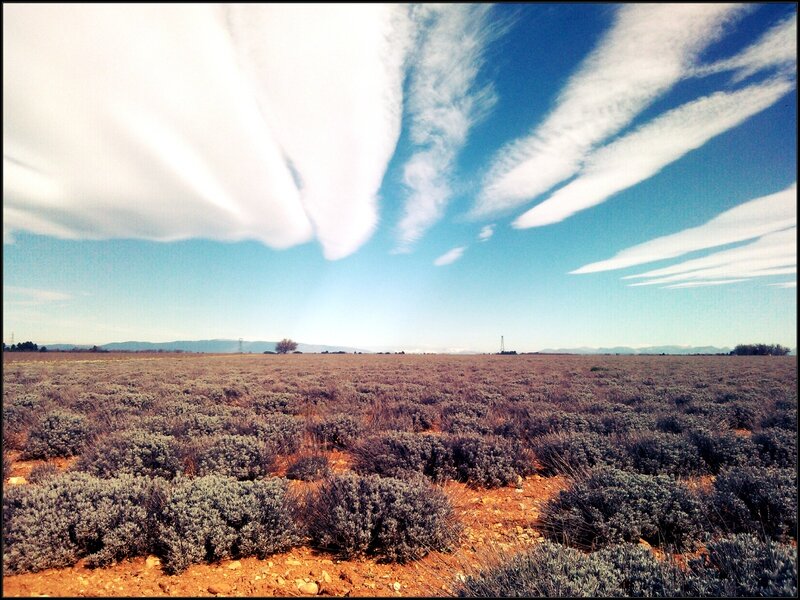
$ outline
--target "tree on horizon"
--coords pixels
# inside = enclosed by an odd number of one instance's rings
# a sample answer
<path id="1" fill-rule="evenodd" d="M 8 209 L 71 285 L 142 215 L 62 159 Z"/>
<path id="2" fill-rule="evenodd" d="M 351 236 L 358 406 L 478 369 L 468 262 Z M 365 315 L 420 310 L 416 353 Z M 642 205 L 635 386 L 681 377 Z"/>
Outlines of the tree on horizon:
<path id="1" fill-rule="evenodd" d="M 275 351 L 279 354 L 286 354 L 293 351 L 297 349 L 298 343 L 290 339 L 285 338 L 276 344 Z"/>

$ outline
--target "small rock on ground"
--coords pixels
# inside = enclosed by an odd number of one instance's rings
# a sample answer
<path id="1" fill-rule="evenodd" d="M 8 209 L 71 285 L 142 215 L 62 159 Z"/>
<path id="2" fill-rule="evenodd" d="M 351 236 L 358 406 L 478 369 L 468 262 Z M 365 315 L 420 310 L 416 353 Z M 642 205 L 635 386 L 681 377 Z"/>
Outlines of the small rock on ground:
<path id="1" fill-rule="evenodd" d="M 231 585 L 226 583 L 216 583 L 208 586 L 208 592 L 216 595 L 221 594 L 229 594 L 232 590 Z"/>
<path id="2" fill-rule="evenodd" d="M 319 591 L 319 587 L 317 583 L 313 582 L 303 582 L 298 585 L 299 591 L 304 594 L 308 595 L 313 596 L 317 595 Z"/>

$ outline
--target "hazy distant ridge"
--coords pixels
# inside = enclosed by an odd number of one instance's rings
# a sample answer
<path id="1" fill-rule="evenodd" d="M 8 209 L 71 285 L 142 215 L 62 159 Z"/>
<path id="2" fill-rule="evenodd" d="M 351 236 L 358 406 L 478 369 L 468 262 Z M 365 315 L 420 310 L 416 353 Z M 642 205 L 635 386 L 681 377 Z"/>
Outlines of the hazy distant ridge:
<path id="1" fill-rule="evenodd" d="M 200 353 L 239 353 L 239 341 L 232 339 L 215 339 L 211 340 L 178 341 L 157 343 L 136 341 L 116 342 L 97 346 L 102 350 L 115 351 L 176 351 Z M 360 349 L 341 346 L 318 345 L 298 343 L 298 350 L 305 353 L 331 352 L 344 351 L 349 353 L 358 352 L 369 352 Z M 262 353 L 266 351 L 274 351 L 277 342 L 265 341 L 243 341 L 241 345 L 244 353 Z M 53 350 L 68 350 L 76 347 L 87 349 L 91 347 L 86 345 L 54 344 L 47 347 Z"/>
<path id="2" fill-rule="evenodd" d="M 213 340 L 189 340 L 157 343 L 136 341 L 116 342 L 98 346 L 101 350 L 114 351 L 177 351 L 197 353 L 239 353 L 239 341 L 234 339 L 215 339 Z M 667 345 L 635 348 L 626 346 L 593 348 L 589 347 L 549 349 L 538 350 L 542 354 L 582 354 L 587 355 L 608 354 L 635 355 L 654 354 L 681 355 L 704 354 L 730 354 L 731 348 L 727 347 L 703 346 L 687 346 Z M 375 351 L 343 346 L 321 345 L 298 343 L 298 350 L 303 353 L 340 352 L 352 353 L 361 352 L 366 354 L 375 353 Z M 265 341 L 242 341 L 242 350 L 246 353 L 262 353 L 266 351 L 274 351 L 277 342 Z M 49 350 L 91 349 L 92 345 L 78 344 L 47 344 Z M 482 354 L 465 350 L 454 351 L 432 351 L 448 354 Z M 792 349 L 789 355 L 796 355 L 796 349 Z"/>
<path id="3" fill-rule="evenodd" d="M 605 348 L 594 348 L 586 347 L 563 349 L 546 349 L 539 351 L 543 353 L 578 354 L 663 354 L 679 355 L 700 354 L 729 354 L 732 349 L 728 347 L 700 346 L 680 346 L 671 345 L 667 346 L 658 346 L 635 348 L 625 346 Z"/>

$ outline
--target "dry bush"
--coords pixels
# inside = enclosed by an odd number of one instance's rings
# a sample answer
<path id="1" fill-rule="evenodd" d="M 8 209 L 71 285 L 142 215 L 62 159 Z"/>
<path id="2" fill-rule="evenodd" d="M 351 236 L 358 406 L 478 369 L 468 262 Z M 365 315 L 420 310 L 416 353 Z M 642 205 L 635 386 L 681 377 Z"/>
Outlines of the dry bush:
<path id="1" fill-rule="evenodd" d="M 388 561 L 404 562 L 420 558 L 433 550 L 444 551 L 451 550 L 458 538 L 460 528 L 448 498 L 440 489 L 419 481 L 406 482 L 395 478 L 346 474 L 332 477 L 322 483 L 307 502 L 305 519 L 312 542 L 318 548 L 335 552 L 345 558 L 364 555 L 375 556 Z"/>

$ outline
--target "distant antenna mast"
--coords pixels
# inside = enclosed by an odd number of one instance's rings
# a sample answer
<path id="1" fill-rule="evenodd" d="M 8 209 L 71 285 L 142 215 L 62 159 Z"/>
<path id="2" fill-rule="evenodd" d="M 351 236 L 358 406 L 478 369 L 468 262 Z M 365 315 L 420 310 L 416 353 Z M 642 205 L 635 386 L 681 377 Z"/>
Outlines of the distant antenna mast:
<path id="1" fill-rule="evenodd" d="M 243 352 L 243 338 L 239 338 L 239 353 L 242 354 Z"/>
<path id="2" fill-rule="evenodd" d="M 504 338 L 501 334 L 501 348 L 500 350 L 501 354 L 505 352 L 504 347 Z"/>

